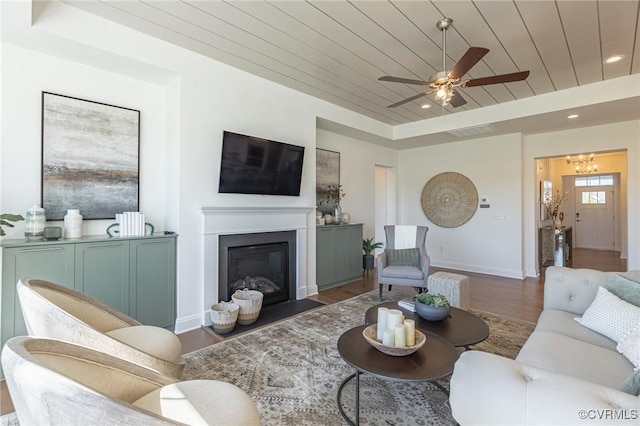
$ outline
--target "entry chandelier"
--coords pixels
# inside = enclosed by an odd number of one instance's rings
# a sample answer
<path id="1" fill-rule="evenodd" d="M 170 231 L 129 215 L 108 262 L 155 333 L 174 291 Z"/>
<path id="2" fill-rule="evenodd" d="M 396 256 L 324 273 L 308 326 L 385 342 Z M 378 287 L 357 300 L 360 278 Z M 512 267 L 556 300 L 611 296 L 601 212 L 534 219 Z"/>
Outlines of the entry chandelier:
<path id="1" fill-rule="evenodd" d="M 594 173 L 598 171 L 598 167 L 595 163 L 595 157 L 592 152 L 587 158 L 581 154 L 575 159 L 573 159 L 569 156 L 566 157 L 566 163 L 569 164 L 576 165 L 575 172 L 578 174 L 587 174 Z"/>

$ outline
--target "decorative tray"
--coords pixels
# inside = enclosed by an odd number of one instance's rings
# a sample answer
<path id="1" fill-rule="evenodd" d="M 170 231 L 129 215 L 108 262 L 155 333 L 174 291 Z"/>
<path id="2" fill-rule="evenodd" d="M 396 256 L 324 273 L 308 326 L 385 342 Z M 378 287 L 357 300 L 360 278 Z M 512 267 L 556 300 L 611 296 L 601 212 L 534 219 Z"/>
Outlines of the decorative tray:
<path id="1" fill-rule="evenodd" d="M 413 346 L 401 347 L 393 347 L 384 345 L 379 341 L 377 339 L 377 324 L 374 324 L 367 327 L 363 330 L 363 335 L 366 341 L 379 351 L 388 355 L 395 356 L 404 356 L 412 354 L 421 348 L 426 343 L 426 336 L 418 330 L 415 330 L 415 343 Z"/>

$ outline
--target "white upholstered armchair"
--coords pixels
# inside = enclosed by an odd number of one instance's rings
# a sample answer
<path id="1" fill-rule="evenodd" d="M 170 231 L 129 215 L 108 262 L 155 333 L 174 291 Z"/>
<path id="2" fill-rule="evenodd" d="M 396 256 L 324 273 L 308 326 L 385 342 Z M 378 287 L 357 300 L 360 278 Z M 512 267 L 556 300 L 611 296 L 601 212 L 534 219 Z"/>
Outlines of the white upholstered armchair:
<path id="1" fill-rule="evenodd" d="M 389 285 L 389 291 L 393 285 L 410 286 L 426 290 L 430 259 L 427 254 L 425 244 L 428 227 L 411 225 L 384 225 L 386 240 L 385 251 L 377 257 L 377 267 L 379 287 L 379 297 L 382 301 L 383 284 Z"/>
<path id="2" fill-rule="evenodd" d="M 181 359 L 182 347 L 180 340 L 173 332 L 159 327 L 144 325 L 123 313 L 110 307 L 96 299 L 79 292 L 57 284 L 37 279 L 21 278 L 17 284 L 17 292 L 29 336 L 57 339 L 89 347 L 142 365 L 173 377 L 180 378 L 185 364 Z"/>
<path id="3" fill-rule="evenodd" d="M 181 381 L 125 360 L 81 346 L 61 341 L 20 336 L 10 339 L 3 348 L 1 360 L 11 398 L 21 425 L 186 425 L 260 425 L 260 419 L 255 403 L 247 393 L 233 384 L 215 380 L 199 380 Z"/>

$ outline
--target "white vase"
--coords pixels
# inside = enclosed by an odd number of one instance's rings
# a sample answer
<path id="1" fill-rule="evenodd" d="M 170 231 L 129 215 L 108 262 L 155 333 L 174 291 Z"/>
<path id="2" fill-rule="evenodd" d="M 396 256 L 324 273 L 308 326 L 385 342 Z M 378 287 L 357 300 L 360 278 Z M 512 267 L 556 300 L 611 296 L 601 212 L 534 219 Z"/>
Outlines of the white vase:
<path id="1" fill-rule="evenodd" d="M 83 218 L 80 214 L 78 209 L 69 209 L 66 214 L 64 218 L 64 238 L 69 239 L 80 238 L 82 235 L 82 230 Z"/>

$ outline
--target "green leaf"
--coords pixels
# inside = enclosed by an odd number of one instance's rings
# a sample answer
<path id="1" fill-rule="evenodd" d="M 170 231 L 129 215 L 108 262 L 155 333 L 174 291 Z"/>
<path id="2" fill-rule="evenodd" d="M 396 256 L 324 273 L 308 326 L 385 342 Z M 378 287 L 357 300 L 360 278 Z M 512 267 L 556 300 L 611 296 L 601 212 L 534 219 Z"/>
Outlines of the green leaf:
<path id="1" fill-rule="evenodd" d="M 1 214 L 0 217 L 0 236 L 5 236 L 6 234 L 2 226 L 13 227 L 15 226 L 9 222 L 17 222 L 25 219 L 22 215 L 8 214 Z"/>
<path id="2" fill-rule="evenodd" d="M 414 298 L 419 302 L 428 305 L 433 305 L 434 307 L 449 306 L 449 302 L 444 295 L 438 293 L 434 294 L 428 293 L 420 293 Z"/>
<path id="3" fill-rule="evenodd" d="M 8 214 L 1 214 L 0 216 L 0 220 L 2 220 L 4 225 L 4 220 L 14 222 L 20 221 L 25 219 L 24 218 L 22 215 Z"/>

